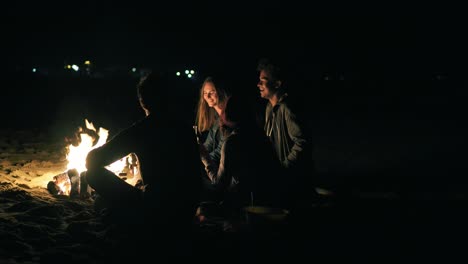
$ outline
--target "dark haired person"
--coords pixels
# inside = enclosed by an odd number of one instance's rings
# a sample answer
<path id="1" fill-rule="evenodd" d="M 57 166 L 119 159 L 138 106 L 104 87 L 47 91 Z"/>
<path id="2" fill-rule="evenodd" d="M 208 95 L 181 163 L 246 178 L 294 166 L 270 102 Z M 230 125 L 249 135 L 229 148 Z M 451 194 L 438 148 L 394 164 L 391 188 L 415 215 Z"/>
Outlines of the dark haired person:
<path id="1" fill-rule="evenodd" d="M 276 174 L 280 167 L 273 150 L 262 130 L 256 124 L 255 115 L 251 106 L 245 98 L 237 95 L 232 95 L 227 101 L 224 113 L 221 117 L 222 131 L 225 137 L 225 141 L 220 152 L 221 156 L 219 166 L 214 170 L 208 166 L 205 167 L 212 183 L 220 186 L 222 193 L 223 208 L 226 218 L 238 217 L 242 208 L 253 204 L 257 205 L 270 206 L 274 205 L 272 201 L 273 190 L 271 188 L 272 184 L 277 178 Z"/>
<path id="2" fill-rule="evenodd" d="M 291 208 L 300 207 L 301 203 L 305 203 L 317 194 L 313 185 L 314 169 L 312 155 L 312 147 L 310 135 L 303 112 L 298 110 L 296 101 L 291 100 L 285 84 L 284 70 L 277 62 L 264 58 L 259 61 L 257 69 L 259 73 L 259 80 L 257 84 L 261 98 L 268 100 L 265 111 L 265 118 L 264 131 L 272 144 L 275 150 L 277 157 L 283 168 L 283 175 L 278 184 L 279 198 L 285 207 Z"/>
<path id="3" fill-rule="evenodd" d="M 138 100 L 145 113 L 145 117 L 119 133 L 103 145 L 89 152 L 86 161 L 87 172 L 85 177 L 90 186 L 94 189 L 107 207 L 116 214 L 116 220 L 132 219 L 136 218 L 138 225 L 134 228 L 148 237 L 144 239 L 152 239 L 161 251 L 168 254 L 175 253 L 170 250 L 177 250 L 176 244 L 181 243 L 183 237 L 190 232 L 198 203 L 201 184 L 199 153 L 192 127 L 180 121 L 183 117 L 174 115 L 180 112 L 182 102 L 178 95 L 179 89 L 174 89 L 175 85 L 167 75 L 155 73 L 151 73 L 141 79 L 137 87 Z M 132 153 L 137 156 L 141 174 L 145 186 L 143 190 L 128 184 L 104 167 Z"/>

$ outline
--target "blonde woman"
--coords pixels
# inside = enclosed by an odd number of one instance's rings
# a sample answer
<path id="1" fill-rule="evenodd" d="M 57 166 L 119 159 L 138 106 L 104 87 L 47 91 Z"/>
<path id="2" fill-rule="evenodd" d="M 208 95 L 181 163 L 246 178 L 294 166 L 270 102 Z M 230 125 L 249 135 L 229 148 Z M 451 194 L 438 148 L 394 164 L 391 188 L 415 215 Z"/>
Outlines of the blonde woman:
<path id="1" fill-rule="evenodd" d="M 204 81 L 200 89 L 199 99 L 196 117 L 196 125 L 197 129 L 200 134 L 200 155 L 206 171 L 217 171 L 221 155 L 220 152 L 224 141 L 224 137 L 220 129 L 220 116 L 222 116 L 228 97 L 229 97 L 226 86 L 219 80 L 212 77 L 207 77 Z M 217 187 L 215 182 L 209 174 L 205 174 L 203 178 L 204 186 L 208 197 L 204 198 L 208 200 L 216 200 Z"/>

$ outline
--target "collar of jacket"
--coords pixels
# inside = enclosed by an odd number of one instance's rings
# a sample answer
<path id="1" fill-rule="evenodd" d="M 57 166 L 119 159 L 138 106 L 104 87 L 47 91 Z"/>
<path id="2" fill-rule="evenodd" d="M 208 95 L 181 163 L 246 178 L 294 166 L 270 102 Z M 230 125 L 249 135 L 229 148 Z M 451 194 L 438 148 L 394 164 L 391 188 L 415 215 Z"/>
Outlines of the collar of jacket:
<path id="1" fill-rule="evenodd" d="M 276 111 L 279 107 L 279 105 L 280 105 L 285 101 L 288 96 L 288 94 L 286 93 L 284 93 L 280 95 L 279 96 L 278 102 L 274 105 L 276 106 L 272 107 L 272 110 Z"/>

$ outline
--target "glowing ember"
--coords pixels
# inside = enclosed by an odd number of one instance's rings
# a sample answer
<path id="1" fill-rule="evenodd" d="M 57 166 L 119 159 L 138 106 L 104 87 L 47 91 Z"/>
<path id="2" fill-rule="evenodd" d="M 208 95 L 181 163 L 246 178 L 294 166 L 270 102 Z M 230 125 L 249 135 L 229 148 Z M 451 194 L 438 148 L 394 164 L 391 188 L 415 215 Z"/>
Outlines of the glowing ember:
<path id="1" fill-rule="evenodd" d="M 54 182 L 55 184 L 58 188 L 58 194 L 61 195 L 69 195 L 70 193 L 71 187 L 71 183 L 68 176 L 67 172 L 65 172 L 58 175 L 54 176 Z"/>

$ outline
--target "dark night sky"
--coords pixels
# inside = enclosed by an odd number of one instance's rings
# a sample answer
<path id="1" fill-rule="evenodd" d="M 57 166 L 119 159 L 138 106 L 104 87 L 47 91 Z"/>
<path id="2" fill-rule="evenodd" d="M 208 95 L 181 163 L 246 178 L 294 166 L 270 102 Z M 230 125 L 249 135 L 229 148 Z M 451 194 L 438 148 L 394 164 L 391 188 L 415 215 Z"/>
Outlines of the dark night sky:
<path id="1" fill-rule="evenodd" d="M 6 11 L 6 27 L 12 40 L 9 44 L 9 59 L 26 63 L 56 64 L 68 60 L 88 58 L 103 64 L 123 63 L 127 64 L 184 63 L 188 60 L 193 63 L 218 64 L 217 59 L 233 60 L 240 65 L 247 59 L 272 52 L 305 58 L 319 65 L 335 65 L 340 68 L 349 65 L 383 65 L 400 67 L 410 64 L 421 67 L 436 64 L 448 68 L 445 64 L 457 62 L 465 42 L 459 31 L 462 27 L 464 19 L 455 13 L 456 8 L 450 9 L 440 5 L 399 5 L 395 4 L 378 6 L 367 3 L 324 3 L 296 4 L 292 1 L 242 1 L 224 2 L 172 1 L 168 3 L 137 1 L 118 3 L 107 1 L 45 2 L 41 1 L 14 3 Z M 425 60 L 427 53 L 431 53 L 431 60 Z"/>

